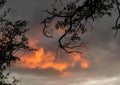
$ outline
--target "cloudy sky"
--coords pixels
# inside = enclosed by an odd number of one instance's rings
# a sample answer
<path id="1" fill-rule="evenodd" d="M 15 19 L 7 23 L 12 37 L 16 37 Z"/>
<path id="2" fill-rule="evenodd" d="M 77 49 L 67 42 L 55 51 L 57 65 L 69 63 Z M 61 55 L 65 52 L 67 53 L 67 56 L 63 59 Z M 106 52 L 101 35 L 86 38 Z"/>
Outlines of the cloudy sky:
<path id="1" fill-rule="evenodd" d="M 120 34 L 117 35 L 116 38 L 113 38 L 114 32 L 111 28 L 114 24 L 114 20 L 117 16 L 114 16 L 110 18 L 106 16 L 101 19 L 97 20 L 93 23 L 94 27 L 94 29 L 93 30 L 89 30 L 86 34 L 83 35 L 85 41 L 88 43 L 85 49 L 85 53 L 84 57 L 79 56 L 81 55 L 75 54 L 74 55 L 68 54 L 63 53 L 65 52 L 60 51 L 59 56 L 57 59 L 56 64 L 54 64 L 54 61 L 56 49 L 57 44 L 56 39 L 49 39 L 45 37 L 42 33 L 42 28 L 44 27 L 40 24 L 41 20 L 47 15 L 41 10 L 50 9 L 52 2 L 53 4 L 53 0 L 8 0 L 7 7 L 9 7 L 12 9 L 9 15 L 9 18 L 14 20 L 23 19 L 30 21 L 29 28 L 30 26 L 30 30 L 28 34 L 28 35 L 30 39 L 30 45 L 39 48 L 37 52 L 28 53 L 25 55 L 21 57 L 21 61 L 17 63 L 13 68 L 12 66 L 12 71 L 15 75 L 17 77 L 20 79 L 20 85 L 119 85 L 120 83 L 120 45 L 119 47 L 120 39 Z"/>

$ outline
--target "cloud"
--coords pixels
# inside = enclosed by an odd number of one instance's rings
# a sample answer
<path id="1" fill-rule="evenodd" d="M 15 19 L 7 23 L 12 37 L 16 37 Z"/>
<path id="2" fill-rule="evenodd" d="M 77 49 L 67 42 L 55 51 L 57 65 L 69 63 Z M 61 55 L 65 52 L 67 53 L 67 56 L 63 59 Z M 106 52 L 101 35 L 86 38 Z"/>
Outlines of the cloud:
<path id="1" fill-rule="evenodd" d="M 95 79 L 91 79 L 82 83 L 79 84 L 84 85 L 119 85 L 120 77 L 111 77 L 113 78 L 109 78 Z"/>
<path id="2" fill-rule="evenodd" d="M 85 69 L 89 68 L 89 61 L 83 57 L 80 56 L 80 54 L 74 53 L 75 54 L 70 54 L 68 59 L 64 60 L 60 59 L 62 60 L 59 59 L 59 60 L 55 62 L 55 58 L 56 58 L 55 54 L 50 51 L 45 52 L 44 49 L 45 48 L 40 48 L 36 51 L 32 53 L 34 54 L 25 55 L 27 56 L 22 56 L 21 59 L 22 62 L 19 64 L 17 65 L 23 68 L 34 69 L 40 69 L 38 70 L 44 69 L 42 70 L 46 69 L 50 69 L 50 68 L 55 70 L 61 73 L 60 77 L 61 75 L 62 77 L 70 75 L 72 72 L 67 71 L 68 68 L 73 68 L 73 70 L 75 66 L 78 65 L 79 65 L 80 68 Z"/>
<path id="3" fill-rule="evenodd" d="M 39 0 L 33 0 L 35 1 L 31 0 L 8 0 L 7 7 L 12 9 L 10 13 L 10 18 L 13 19 L 24 19 L 29 21 L 33 23 L 36 23 L 34 22 L 39 23 L 40 23 L 41 19 L 43 19 L 43 17 L 40 17 L 45 15 L 44 13 L 43 15 L 43 10 L 49 8 L 50 8 L 51 4 L 52 4 L 51 0 L 50 1 L 48 0 L 41 0 L 43 1 Z"/>
<path id="4" fill-rule="evenodd" d="M 38 57 L 34 55 L 37 53 L 34 53 L 29 56 L 26 56 L 24 59 L 23 57 L 24 63 L 20 63 L 24 65 L 25 65 L 26 68 L 21 68 L 17 66 L 12 70 L 16 71 L 19 75 L 19 73 L 23 75 L 23 80 L 20 80 L 27 85 L 54 85 L 61 85 L 61 83 L 64 85 L 97 85 L 95 84 L 102 85 L 118 85 L 120 80 L 120 77 L 115 75 L 118 75 L 120 71 L 120 48 L 119 43 L 120 45 L 120 40 L 119 38 L 120 34 L 119 32 L 115 39 L 113 38 L 114 32 L 111 28 L 114 24 L 114 20 L 116 19 L 116 15 L 115 15 L 110 19 L 106 16 L 101 19 L 96 20 L 93 24 L 95 29 L 91 30 L 89 29 L 87 33 L 82 36 L 83 41 L 88 42 L 87 46 L 86 47 L 86 53 L 85 57 L 89 60 L 90 64 L 90 68 L 86 69 L 81 69 L 81 65 L 82 61 L 80 60 L 80 56 L 76 61 L 74 57 L 75 56 L 71 57 L 70 55 L 63 53 L 65 52 L 60 52 L 57 60 L 58 64 L 61 64 L 61 62 L 65 62 L 65 64 L 63 68 L 60 69 L 64 72 L 66 72 L 66 66 L 67 68 L 67 72 L 73 72 L 74 74 L 68 77 L 62 78 L 62 79 L 55 76 L 60 74 L 60 73 L 57 68 L 57 67 L 52 64 L 46 66 L 44 70 L 41 64 L 46 64 L 47 62 L 52 63 L 54 62 L 57 43 L 57 39 L 51 39 L 45 38 L 43 34 L 42 33 L 42 26 L 39 24 L 38 26 L 38 22 L 44 18 L 43 16 L 47 16 L 41 14 L 42 10 L 48 8 L 52 2 L 47 2 L 52 0 L 8 0 L 8 7 L 12 7 L 12 18 L 27 19 L 31 21 L 32 22 L 34 22 L 30 28 L 31 29 L 28 35 L 30 38 L 31 46 L 35 46 L 39 48 L 40 52 L 42 48 L 44 52 L 44 54 L 42 54 L 49 59 L 50 58 L 48 61 L 43 58 L 43 62 L 34 60 L 36 59 L 33 59 Z M 71 67 L 73 62 L 75 64 L 74 68 Z M 50 51 L 50 57 L 48 58 L 48 55 Z M 32 59 L 28 62 L 26 60 L 28 59 Z M 37 21 L 37 27 L 36 24 L 35 24 Z M 34 64 L 36 65 L 34 67 L 33 63 Z M 88 64 L 86 65 L 85 63 L 86 67 Z"/>
<path id="5" fill-rule="evenodd" d="M 118 75 L 111 77 L 88 77 L 90 76 L 86 77 L 81 75 L 82 76 L 78 75 L 68 77 L 60 78 L 52 76 L 54 77 L 45 77 L 38 75 L 25 74 L 27 75 L 25 77 L 24 74 L 20 74 L 21 76 L 20 75 L 21 80 L 20 85 L 29 85 L 27 84 L 31 85 L 35 84 L 36 85 L 44 84 L 45 85 L 62 85 L 60 84 L 65 85 L 119 85 L 120 81 L 119 83 L 120 79 L 120 75 Z M 31 83 L 28 83 L 30 82 L 31 80 Z M 29 82 L 28 81 L 29 79 Z"/>

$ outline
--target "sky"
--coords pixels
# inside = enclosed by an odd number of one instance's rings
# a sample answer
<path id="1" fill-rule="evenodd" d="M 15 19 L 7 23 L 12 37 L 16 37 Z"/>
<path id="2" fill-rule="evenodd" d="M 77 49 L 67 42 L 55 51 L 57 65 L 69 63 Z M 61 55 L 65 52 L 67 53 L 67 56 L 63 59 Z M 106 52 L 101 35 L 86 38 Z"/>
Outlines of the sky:
<path id="1" fill-rule="evenodd" d="M 46 38 L 42 33 L 43 25 L 39 24 L 44 18 L 46 15 L 43 11 L 43 10 L 50 9 L 53 2 L 53 0 L 8 0 L 8 1 L 6 6 L 11 8 L 12 9 L 9 15 L 9 18 L 14 20 L 23 19 L 27 20 L 30 22 L 28 28 L 29 26 L 30 30 L 27 34 L 30 40 L 29 45 L 38 48 L 38 52 L 25 53 L 27 54 L 21 57 L 21 61 L 15 64 L 11 69 L 14 75 L 20 79 L 20 84 L 18 85 L 119 85 L 120 83 L 120 45 L 119 47 L 120 39 L 120 33 L 115 37 L 117 38 L 113 38 L 114 34 L 114 32 L 111 28 L 114 24 L 114 19 L 116 18 L 116 14 L 111 18 L 110 18 L 106 16 L 100 19 L 97 19 L 93 24 L 94 28 L 93 30 L 89 30 L 86 34 L 83 35 L 83 40 L 88 43 L 87 44 L 84 50 L 85 53 L 83 58 L 81 55 L 77 54 L 67 54 L 61 50 L 60 51 L 59 55 L 55 64 L 54 63 L 55 56 L 57 45 L 57 40 L 56 38 L 52 39 Z"/>

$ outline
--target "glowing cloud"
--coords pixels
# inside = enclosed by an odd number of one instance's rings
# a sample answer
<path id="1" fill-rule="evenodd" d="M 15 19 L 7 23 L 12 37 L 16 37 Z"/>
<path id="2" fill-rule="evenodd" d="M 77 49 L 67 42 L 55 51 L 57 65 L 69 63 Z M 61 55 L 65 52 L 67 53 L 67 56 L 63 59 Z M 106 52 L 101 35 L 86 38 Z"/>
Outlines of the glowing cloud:
<path id="1" fill-rule="evenodd" d="M 62 73 L 61 77 L 68 76 L 72 73 L 70 72 L 68 72 L 67 69 L 69 68 L 73 68 L 77 65 L 79 64 L 81 68 L 85 69 L 89 68 L 89 61 L 85 59 L 86 58 L 80 56 L 80 55 L 76 53 L 72 54 L 69 55 L 71 56 L 67 58 L 71 58 L 70 60 L 62 61 L 63 60 L 56 62 L 54 65 L 55 56 L 53 52 L 49 51 L 45 52 L 44 49 L 45 48 L 41 48 L 39 49 L 29 56 L 25 56 L 21 57 L 21 59 L 22 63 L 19 65 L 25 68 L 36 69 L 34 68 L 42 69 L 46 69 L 51 68 Z"/>

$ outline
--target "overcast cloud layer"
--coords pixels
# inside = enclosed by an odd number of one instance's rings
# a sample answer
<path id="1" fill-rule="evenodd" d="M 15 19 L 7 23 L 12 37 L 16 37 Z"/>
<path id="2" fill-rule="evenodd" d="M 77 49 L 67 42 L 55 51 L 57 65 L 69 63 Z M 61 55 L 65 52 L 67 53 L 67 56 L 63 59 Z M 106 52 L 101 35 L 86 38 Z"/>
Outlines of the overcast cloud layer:
<path id="1" fill-rule="evenodd" d="M 90 68 L 84 70 L 78 67 L 77 65 L 76 67 L 72 69 L 67 69 L 69 70 L 73 72 L 73 73 L 71 76 L 63 78 L 58 77 L 57 75 L 58 73 L 54 70 L 53 69 L 45 70 L 34 69 L 20 68 L 16 66 L 13 70 L 16 74 L 17 75 L 20 77 L 21 81 L 20 85 L 119 85 L 120 83 L 120 45 L 119 47 L 120 41 L 120 32 L 115 39 L 114 37 L 113 39 L 114 32 L 111 28 L 114 24 L 114 18 L 116 18 L 114 15 L 114 17 L 110 19 L 106 16 L 101 19 L 97 20 L 96 21 L 94 24 L 95 29 L 91 30 L 83 36 L 84 36 L 86 42 L 88 42 L 87 46 L 86 47 L 86 57 L 89 59 L 90 63 Z M 30 21 L 32 25 L 30 29 L 32 30 L 29 33 L 30 38 L 34 40 L 38 40 L 37 42 L 37 46 L 39 47 L 43 47 L 47 50 L 50 50 L 55 51 L 56 47 L 55 48 L 56 44 L 55 40 L 48 39 L 43 36 L 42 31 L 42 26 L 39 24 L 44 15 L 42 14 L 42 10 L 49 8 L 52 0 L 8 0 L 7 7 L 10 7 L 12 10 L 10 15 L 11 17 L 9 18 L 20 19 L 26 19 Z"/>

